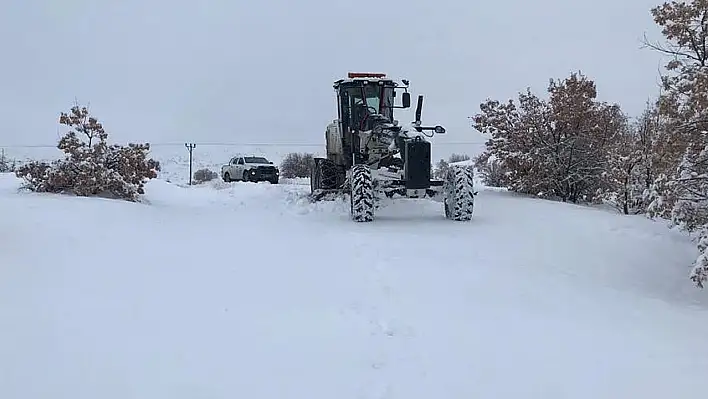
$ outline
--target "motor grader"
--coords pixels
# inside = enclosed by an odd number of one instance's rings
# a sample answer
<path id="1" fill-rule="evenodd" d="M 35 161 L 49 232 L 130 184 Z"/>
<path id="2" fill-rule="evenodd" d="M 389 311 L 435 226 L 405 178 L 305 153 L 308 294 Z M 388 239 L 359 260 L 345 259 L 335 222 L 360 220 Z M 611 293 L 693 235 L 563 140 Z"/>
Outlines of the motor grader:
<path id="1" fill-rule="evenodd" d="M 408 90 L 410 82 L 404 79 L 400 83 L 381 73 L 350 73 L 347 78 L 334 81 L 338 115 L 327 127 L 325 132 L 326 156 L 315 158 L 311 174 L 311 196 L 316 202 L 334 194 L 348 194 L 350 201 L 350 212 L 352 220 L 359 222 L 369 222 L 373 220 L 377 202 L 384 197 L 427 198 L 443 203 L 444 215 L 450 220 L 471 221 L 475 195 L 472 168 L 452 164 L 443 180 L 431 179 L 431 144 L 427 139 L 446 132 L 442 126 L 424 126 L 421 122 L 423 95 L 418 95 L 414 121 L 405 129 L 394 117 L 394 110 L 411 108 L 411 96 Z M 401 105 L 393 104 L 400 92 Z"/>

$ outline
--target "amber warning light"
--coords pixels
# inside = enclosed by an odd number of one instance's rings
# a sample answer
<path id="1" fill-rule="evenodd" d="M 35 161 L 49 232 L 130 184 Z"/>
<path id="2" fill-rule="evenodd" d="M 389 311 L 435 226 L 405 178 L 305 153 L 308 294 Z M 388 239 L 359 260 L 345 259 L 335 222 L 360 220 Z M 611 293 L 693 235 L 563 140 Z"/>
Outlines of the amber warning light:
<path id="1" fill-rule="evenodd" d="M 386 77 L 386 74 L 382 73 L 363 73 L 349 72 L 348 75 L 349 78 L 382 78 Z"/>

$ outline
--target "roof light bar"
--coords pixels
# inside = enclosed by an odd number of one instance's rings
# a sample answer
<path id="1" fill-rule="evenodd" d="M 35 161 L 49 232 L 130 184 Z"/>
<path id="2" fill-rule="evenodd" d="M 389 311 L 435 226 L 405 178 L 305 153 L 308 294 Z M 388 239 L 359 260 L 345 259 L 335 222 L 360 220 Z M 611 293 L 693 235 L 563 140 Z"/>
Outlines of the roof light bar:
<path id="1" fill-rule="evenodd" d="M 365 73 L 349 72 L 348 74 L 348 78 L 385 78 L 387 74 L 383 73 Z"/>

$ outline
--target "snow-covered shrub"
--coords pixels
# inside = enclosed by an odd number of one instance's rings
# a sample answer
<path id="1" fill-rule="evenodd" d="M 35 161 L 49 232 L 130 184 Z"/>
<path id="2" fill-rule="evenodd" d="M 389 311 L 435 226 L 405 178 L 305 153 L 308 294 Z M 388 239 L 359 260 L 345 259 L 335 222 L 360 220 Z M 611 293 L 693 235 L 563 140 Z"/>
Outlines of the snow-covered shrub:
<path id="1" fill-rule="evenodd" d="M 150 148 L 149 144 L 110 145 L 107 143 L 108 135 L 96 118 L 90 116 L 87 107 L 73 106 L 69 114 L 61 112 L 59 123 L 72 129 L 60 140 L 57 147 L 65 153 L 65 158 L 50 163 L 44 162 L 32 161 L 17 168 L 16 175 L 25 180 L 25 187 L 36 192 L 66 193 L 82 196 L 99 196 L 137 201 L 139 195 L 144 193 L 144 185 L 148 180 L 156 177 L 160 167 L 158 162 L 147 157 Z"/>
<path id="2" fill-rule="evenodd" d="M 193 180 L 196 184 L 198 184 L 210 181 L 218 177 L 218 173 L 214 172 L 207 168 L 203 168 L 198 170 L 194 173 Z"/>
<path id="3" fill-rule="evenodd" d="M 310 177 L 312 168 L 314 167 L 314 155 L 309 153 L 289 153 L 284 158 L 280 166 L 280 176 L 284 178 L 301 178 Z"/>

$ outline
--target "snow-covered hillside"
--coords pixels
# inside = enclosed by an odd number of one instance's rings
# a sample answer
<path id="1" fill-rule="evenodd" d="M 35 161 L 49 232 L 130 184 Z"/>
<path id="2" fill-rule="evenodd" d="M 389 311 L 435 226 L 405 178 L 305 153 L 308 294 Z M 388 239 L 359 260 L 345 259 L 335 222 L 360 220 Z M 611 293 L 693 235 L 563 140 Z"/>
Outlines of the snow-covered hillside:
<path id="1" fill-rule="evenodd" d="M 408 200 L 386 203 L 372 224 L 349 222 L 347 201 L 311 204 L 304 198 L 309 186 L 296 184 L 212 183 L 185 188 L 159 179 L 147 184 L 146 204 L 17 192 L 18 181 L 12 175 L 1 175 L 0 192 L 0 399 L 248 398 L 376 398 L 705 398 L 704 378 L 708 373 L 708 349 L 702 344 L 708 325 L 708 297 L 687 279 L 688 267 L 695 257 L 695 244 L 657 222 L 577 206 L 525 198 L 494 190 L 482 190 L 477 199 L 475 219 L 470 224 L 446 221 L 439 203 Z"/>

